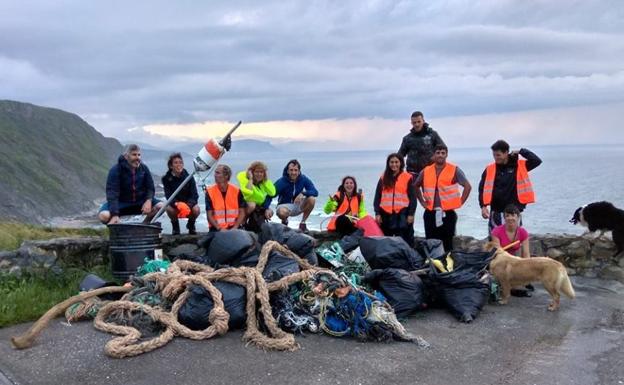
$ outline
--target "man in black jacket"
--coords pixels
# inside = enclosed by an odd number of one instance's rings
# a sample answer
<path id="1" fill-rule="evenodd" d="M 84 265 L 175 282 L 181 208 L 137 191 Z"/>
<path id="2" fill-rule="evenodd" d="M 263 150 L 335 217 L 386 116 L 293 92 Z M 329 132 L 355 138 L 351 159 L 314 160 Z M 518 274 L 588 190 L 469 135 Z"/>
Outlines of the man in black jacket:
<path id="1" fill-rule="evenodd" d="M 125 147 L 124 154 L 118 158 L 118 163 L 111 168 L 108 174 L 106 186 L 106 201 L 99 209 L 98 217 L 104 224 L 114 224 L 119 222 L 122 215 L 137 215 L 142 214 L 147 215 L 143 223 L 148 223 L 163 205 L 160 201 L 154 198 L 155 187 L 151 173 L 146 165 L 141 162 L 141 152 L 139 146 L 135 144 L 131 144 Z"/>
<path id="2" fill-rule="evenodd" d="M 406 170 L 414 175 L 414 180 L 425 167 L 433 163 L 434 148 L 438 145 L 446 145 L 436 131 L 431 128 L 428 123 L 425 122 L 423 113 L 419 111 L 414 111 L 411 116 L 411 120 L 412 128 L 409 134 L 403 137 L 401 145 L 398 152 L 401 156 L 407 156 L 406 166 Z"/>
<path id="3" fill-rule="evenodd" d="M 196 234 L 196 219 L 200 213 L 200 207 L 198 204 L 198 194 L 195 179 L 191 178 L 189 182 L 180 190 L 174 199 L 166 209 L 167 214 L 171 221 L 172 225 L 172 234 L 176 235 L 180 233 L 179 218 L 188 218 L 187 227 L 189 234 Z M 183 159 L 180 153 L 175 153 L 170 156 L 167 164 L 169 169 L 162 179 L 163 186 L 166 199 L 168 200 L 173 193 L 188 176 L 189 174 L 184 167 Z"/>
<path id="4" fill-rule="evenodd" d="M 528 172 L 539 166 L 542 162 L 540 158 L 528 149 L 522 148 L 518 151 L 510 151 L 510 145 L 503 140 L 498 140 L 491 147 L 494 160 L 483 172 L 479 185 L 479 201 L 483 219 L 489 219 L 488 226 L 490 233 L 493 228 L 502 224 L 502 213 L 507 205 L 514 204 L 522 212 L 527 204 L 534 202 L 534 198 L 532 186 L 528 177 Z M 518 159 L 521 155 L 523 159 Z"/>

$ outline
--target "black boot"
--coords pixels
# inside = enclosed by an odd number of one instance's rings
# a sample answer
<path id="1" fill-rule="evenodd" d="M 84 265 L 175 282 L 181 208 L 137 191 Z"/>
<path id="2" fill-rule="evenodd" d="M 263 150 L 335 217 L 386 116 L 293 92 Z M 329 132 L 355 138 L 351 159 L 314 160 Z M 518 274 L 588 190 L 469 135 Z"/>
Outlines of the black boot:
<path id="1" fill-rule="evenodd" d="M 196 218 L 189 218 L 186 226 L 189 234 L 194 235 L 196 234 L 196 230 L 195 225 Z"/>
<path id="2" fill-rule="evenodd" d="M 180 233 L 180 227 L 178 219 L 176 217 L 176 219 L 171 221 L 172 225 L 172 235 L 179 235 Z"/>

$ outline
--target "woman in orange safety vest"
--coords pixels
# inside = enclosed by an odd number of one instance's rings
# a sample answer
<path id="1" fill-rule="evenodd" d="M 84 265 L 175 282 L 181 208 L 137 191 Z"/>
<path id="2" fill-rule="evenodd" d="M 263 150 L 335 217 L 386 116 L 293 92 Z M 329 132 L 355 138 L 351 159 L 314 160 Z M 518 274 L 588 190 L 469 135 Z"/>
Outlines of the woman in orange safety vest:
<path id="1" fill-rule="evenodd" d="M 330 195 L 329 199 L 325 205 L 324 210 L 326 214 L 334 213 L 329 222 L 327 229 L 329 231 L 337 231 L 344 235 L 351 233 L 356 230 L 351 221 L 344 215 L 361 218 L 367 215 L 364 205 L 363 193 L 357 189 L 357 183 L 354 177 L 350 176 L 345 176 L 342 180 L 342 182 L 337 191 L 334 195 Z"/>
<path id="2" fill-rule="evenodd" d="M 385 235 L 390 236 L 401 236 L 410 246 L 413 245 L 414 237 L 413 223 L 417 202 L 412 175 L 404 170 L 405 164 L 404 159 L 399 153 L 392 153 L 387 157 L 386 164 L 386 168 L 377 185 L 374 202 L 374 207 L 376 219 Z"/>

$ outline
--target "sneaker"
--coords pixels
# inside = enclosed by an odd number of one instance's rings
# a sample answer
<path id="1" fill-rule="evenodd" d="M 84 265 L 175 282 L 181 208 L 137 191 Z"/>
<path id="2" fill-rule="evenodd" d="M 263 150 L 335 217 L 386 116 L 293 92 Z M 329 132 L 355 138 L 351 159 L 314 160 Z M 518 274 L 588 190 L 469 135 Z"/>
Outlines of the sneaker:
<path id="1" fill-rule="evenodd" d="M 303 222 L 299 224 L 299 230 L 304 233 L 308 233 L 308 229 L 305 222 Z"/>
<path id="2" fill-rule="evenodd" d="M 529 284 L 524 287 L 529 291 L 533 292 L 535 289 L 533 285 L 531 284 Z"/>

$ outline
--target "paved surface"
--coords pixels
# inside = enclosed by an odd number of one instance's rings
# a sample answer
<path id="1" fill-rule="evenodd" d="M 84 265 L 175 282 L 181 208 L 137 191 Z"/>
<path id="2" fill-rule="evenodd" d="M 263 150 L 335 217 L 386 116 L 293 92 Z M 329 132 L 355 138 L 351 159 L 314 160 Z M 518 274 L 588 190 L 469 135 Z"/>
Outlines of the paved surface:
<path id="1" fill-rule="evenodd" d="M 241 340 L 242 333 L 238 331 L 207 341 L 193 341 L 177 338 L 165 347 L 138 357 L 112 360 L 103 353 L 103 348 L 110 335 L 95 330 L 89 321 L 68 326 L 59 318 L 41 335 L 34 347 L 20 351 L 12 349 L 8 338 L 26 330 L 30 323 L 0 330 L 0 383 L 15 384 L 228 384 L 248 383 L 257 384 L 480 384 L 624 384 L 624 285 L 616 282 L 585 279 L 578 279 L 573 281 L 577 292 L 577 300 L 562 300 L 562 309 L 556 313 L 546 312 L 548 296 L 539 286 L 533 298 L 512 298 L 508 306 L 488 305 L 473 324 L 461 324 L 443 310 L 430 310 L 413 316 L 405 323 L 408 330 L 425 338 L 432 345 L 428 350 L 409 343 L 359 343 L 353 340 L 313 335 L 297 338 L 302 348 L 294 353 L 265 352 L 254 347 L 245 347 Z"/>

